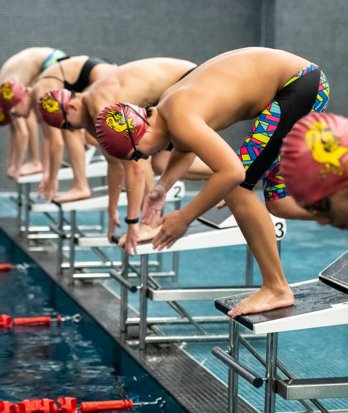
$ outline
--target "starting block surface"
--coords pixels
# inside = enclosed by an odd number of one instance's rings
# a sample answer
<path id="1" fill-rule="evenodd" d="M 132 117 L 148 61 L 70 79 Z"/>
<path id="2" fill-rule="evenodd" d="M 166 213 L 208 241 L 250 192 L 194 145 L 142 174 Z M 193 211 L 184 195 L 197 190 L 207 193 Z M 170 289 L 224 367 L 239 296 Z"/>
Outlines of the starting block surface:
<path id="1" fill-rule="evenodd" d="M 238 322 L 257 334 L 266 334 L 275 332 L 290 331 L 311 328 L 337 325 L 348 324 L 348 294 L 330 286 L 319 280 L 313 280 L 291 285 L 295 297 L 295 305 L 289 307 L 277 309 L 261 313 L 241 316 L 236 318 Z M 222 298 L 215 301 L 216 308 L 226 314 L 232 308 L 243 299 L 252 294 L 248 293 L 230 297 Z"/>
<path id="2" fill-rule="evenodd" d="M 220 229 L 233 227 L 238 225 L 236 220 L 227 206 L 220 208 L 215 206 L 199 217 L 198 220 L 202 222 L 212 226 Z"/>
<path id="3" fill-rule="evenodd" d="M 324 282 L 333 287 L 339 289 L 344 292 L 348 293 L 348 251 L 347 251 L 339 257 L 331 264 L 319 273 L 319 279 Z"/>
<path id="4" fill-rule="evenodd" d="M 256 314 L 240 316 L 235 320 L 256 333 L 266 333 L 297 330 L 309 328 L 348 324 L 348 251 L 347 251 L 319 273 L 319 280 L 317 279 L 291 285 L 295 298 L 295 305 L 290 307 L 282 308 Z M 216 308 L 226 314 L 232 308 L 242 300 L 250 295 L 250 293 L 230 297 L 222 298 L 215 301 Z"/>

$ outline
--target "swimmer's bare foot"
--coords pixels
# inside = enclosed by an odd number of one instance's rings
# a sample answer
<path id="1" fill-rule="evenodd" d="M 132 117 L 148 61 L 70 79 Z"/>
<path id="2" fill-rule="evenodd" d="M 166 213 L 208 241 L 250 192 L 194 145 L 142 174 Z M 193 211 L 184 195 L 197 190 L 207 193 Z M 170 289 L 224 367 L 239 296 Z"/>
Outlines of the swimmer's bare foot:
<path id="1" fill-rule="evenodd" d="M 87 199 L 91 196 L 91 192 L 89 188 L 82 190 L 74 188 L 73 188 L 61 195 L 59 195 L 54 197 L 54 201 L 59 203 L 70 202 L 80 200 Z"/>
<path id="2" fill-rule="evenodd" d="M 254 294 L 247 298 L 243 300 L 228 312 L 228 315 L 233 318 L 245 314 L 258 313 L 271 310 L 278 308 L 291 306 L 294 305 L 294 296 L 292 290 L 287 286 L 283 291 L 278 293 L 262 285 L 261 289 Z"/>
<path id="3" fill-rule="evenodd" d="M 7 172 L 7 176 L 10 178 L 16 178 L 17 175 L 16 172 L 15 166 L 11 165 L 9 167 L 8 165 Z"/>
<path id="4" fill-rule="evenodd" d="M 27 162 L 20 167 L 19 173 L 21 176 L 25 175 L 29 175 L 37 173 L 42 172 L 43 168 L 42 169 L 42 164 L 39 162 Z"/>
<path id="5" fill-rule="evenodd" d="M 144 241 L 148 241 L 154 238 L 158 233 L 160 229 L 160 226 L 153 227 L 149 225 L 145 224 L 139 224 L 139 230 L 138 237 L 137 241 L 140 242 Z M 127 233 L 124 233 L 118 240 L 118 244 L 122 249 L 126 243 Z"/>

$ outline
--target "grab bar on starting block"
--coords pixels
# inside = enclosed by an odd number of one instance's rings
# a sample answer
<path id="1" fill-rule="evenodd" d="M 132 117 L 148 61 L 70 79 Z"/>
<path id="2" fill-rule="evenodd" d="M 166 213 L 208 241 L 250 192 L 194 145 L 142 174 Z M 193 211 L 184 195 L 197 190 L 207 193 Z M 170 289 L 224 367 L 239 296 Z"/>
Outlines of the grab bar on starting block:
<path id="1" fill-rule="evenodd" d="M 265 379 L 257 376 L 246 367 L 241 364 L 237 361 L 230 355 L 219 347 L 216 346 L 212 348 L 212 354 L 220 360 L 226 365 L 234 370 L 238 374 L 246 380 L 255 387 L 258 388 L 262 386 Z"/>
<path id="2" fill-rule="evenodd" d="M 138 291 L 138 287 L 137 286 L 132 284 L 128 281 L 122 276 L 122 272 L 119 272 L 114 269 L 111 269 L 109 273 L 111 277 L 119 282 L 127 289 L 132 293 L 134 293 Z"/>

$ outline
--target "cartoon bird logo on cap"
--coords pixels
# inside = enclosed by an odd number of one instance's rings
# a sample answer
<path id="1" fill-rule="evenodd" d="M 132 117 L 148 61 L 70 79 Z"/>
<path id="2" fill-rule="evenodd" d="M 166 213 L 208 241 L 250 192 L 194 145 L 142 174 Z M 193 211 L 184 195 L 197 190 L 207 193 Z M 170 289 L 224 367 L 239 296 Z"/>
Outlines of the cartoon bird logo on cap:
<path id="1" fill-rule="evenodd" d="M 323 170 L 321 172 L 324 177 L 330 174 L 342 175 L 344 171 L 343 165 L 340 160 L 344 154 L 348 153 L 348 149 L 341 145 L 340 138 L 336 136 L 327 124 L 322 120 L 313 122 L 305 136 L 306 143 L 308 147 L 312 152 L 313 159 L 324 166 Z"/>
<path id="2" fill-rule="evenodd" d="M 60 107 L 59 104 L 56 99 L 55 99 L 48 95 L 43 98 L 41 102 L 41 105 L 44 110 L 50 113 L 58 112 L 60 111 Z"/>
<path id="3" fill-rule="evenodd" d="M 133 118 L 125 118 L 124 114 L 119 111 L 115 110 L 111 110 L 107 112 L 105 119 L 107 126 L 116 132 L 120 133 L 124 132 L 128 132 L 128 130 L 133 131 L 131 130 L 137 129 L 132 124 Z M 129 138 L 128 133 L 124 133 L 124 135 L 128 140 Z M 127 122 L 128 123 L 128 127 L 127 129 Z"/>
<path id="4" fill-rule="evenodd" d="M 12 87 L 10 83 L 3 83 L 1 87 L 1 91 L 3 98 L 7 100 L 11 100 L 14 96 L 14 91 L 13 93 Z"/>

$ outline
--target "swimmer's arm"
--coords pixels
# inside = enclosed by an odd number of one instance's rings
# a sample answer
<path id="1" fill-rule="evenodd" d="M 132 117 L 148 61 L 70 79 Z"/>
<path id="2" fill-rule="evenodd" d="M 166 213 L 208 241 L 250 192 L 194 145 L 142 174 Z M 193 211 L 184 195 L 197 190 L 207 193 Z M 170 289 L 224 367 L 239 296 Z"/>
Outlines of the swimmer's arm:
<path id="1" fill-rule="evenodd" d="M 49 176 L 49 172 L 50 156 L 50 151 L 49 140 L 47 139 L 43 139 L 43 146 L 42 157 L 43 173 L 44 175 Z"/>
<path id="2" fill-rule="evenodd" d="M 108 188 L 108 229 L 107 236 L 110 242 L 112 242 L 112 238 L 115 234 L 115 227 L 120 227 L 119 214 L 117 209 L 119 198 L 121 191 L 121 187 L 123 180 L 124 174 L 124 170 L 122 165 L 119 160 L 115 159 L 114 162 L 108 160 L 107 178 Z"/>
<path id="3" fill-rule="evenodd" d="M 127 212 L 127 219 L 134 219 L 139 218 L 140 211 L 144 195 L 145 187 L 145 164 L 146 160 L 139 160 L 138 162 L 132 161 L 124 161 L 126 176 L 127 199 L 128 203 Z"/>
<path id="4" fill-rule="evenodd" d="M 173 149 L 170 156 L 168 163 L 159 180 L 157 184 L 163 186 L 163 187 L 167 193 L 171 187 L 185 174 L 192 164 L 196 156 L 193 152 L 181 152 Z"/>
<path id="5" fill-rule="evenodd" d="M 221 136 L 210 127 L 206 123 L 201 117 L 191 115 L 188 117 L 181 113 L 180 116 L 180 122 L 173 119 L 173 123 L 169 125 L 169 129 L 177 140 L 178 144 L 188 148 L 200 158 L 213 172 L 211 176 L 202 189 L 191 202 L 181 209 L 180 213 L 183 221 L 189 224 L 224 198 L 226 194 L 236 187 L 244 180 L 245 174 L 244 169 L 238 157 L 231 147 L 225 142 Z"/>
<path id="6" fill-rule="evenodd" d="M 122 189 L 122 185 L 124 177 L 124 169 L 122 163 L 118 160 L 114 158 L 107 157 L 108 165 L 107 172 L 108 194 L 108 211 L 109 217 L 112 216 L 117 208 L 120 194 Z"/>

